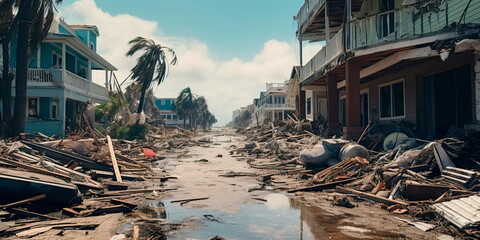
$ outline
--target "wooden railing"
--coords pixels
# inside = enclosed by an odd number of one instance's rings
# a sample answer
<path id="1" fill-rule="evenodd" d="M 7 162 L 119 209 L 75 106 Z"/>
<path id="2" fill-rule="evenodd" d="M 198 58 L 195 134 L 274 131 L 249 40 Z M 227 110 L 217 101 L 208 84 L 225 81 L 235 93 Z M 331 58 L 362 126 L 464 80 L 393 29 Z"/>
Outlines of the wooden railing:
<path id="1" fill-rule="evenodd" d="M 305 2 L 303 5 L 300 9 L 296 16 L 297 20 L 298 27 L 301 31 L 305 30 L 303 28 L 314 18 L 316 14 L 321 8 L 325 3 L 325 0 L 305 0 Z"/>
<path id="2" fill-rule="evenodd" d="M 325 66 L 337 57 L 342 54 L 343 50 L 343 31 L 339 31 L 310 61 L 301 68 L 301 73 L 300 73 L 302 81 L 304 81 L 321 68 Z"/>

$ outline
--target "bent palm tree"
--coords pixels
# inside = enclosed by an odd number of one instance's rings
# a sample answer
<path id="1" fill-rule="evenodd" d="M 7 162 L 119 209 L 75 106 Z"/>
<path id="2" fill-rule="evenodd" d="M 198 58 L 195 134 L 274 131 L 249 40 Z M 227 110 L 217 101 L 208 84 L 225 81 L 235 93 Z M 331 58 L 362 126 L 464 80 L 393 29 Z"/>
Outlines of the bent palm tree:
<path id="1" fill-rule="evenodd" d="M 194 110 L 194 97 L 189 87 L 187 87 L 180 92 L 174 103 L 175 109 L 183 118 L 183 126 L 185 129 L 186 125 L 186 120 L 187 116 L 190 117 L 190 125 L 192 121 L 191 116 L 191 115 Z"/>
<path id="2" fill-rule="evenodd" d="M 141 85 L 141 93 L 138 107 L 136 113 L 141 113 L 143 110 L 145 102 L 145 95 L 147 91 L 151 86 L 152 82 L 157 82 L 158 85 L 163 82 L 168 72 L 168 61 L 165 53 L 169 52 L 172 56 L 171 65 L 176 65 L 177 59 L 175 52 L 170 48 L 157 44 L 152 40 L 141 37 L 137 37 L 129 42 L 130 48 L 126 55 L 131 56 L 137 52 L 143 50 L 144 52 L 137 60 L 137 64 L 131 69 L 132 74 L 131 78 Z"/>

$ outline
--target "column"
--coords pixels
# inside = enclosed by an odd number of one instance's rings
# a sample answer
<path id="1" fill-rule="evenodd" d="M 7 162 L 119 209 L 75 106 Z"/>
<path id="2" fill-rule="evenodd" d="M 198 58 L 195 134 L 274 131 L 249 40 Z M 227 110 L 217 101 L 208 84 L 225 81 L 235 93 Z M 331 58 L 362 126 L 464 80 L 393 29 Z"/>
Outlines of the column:
<path id="1" fill-rule="evenodd" d="M 330 72 L 326 74 L 327 82 L 327 129 L 325 135 L 325 137 L 335 136 L 339 136 L 340 132 L 339 113 L 339 96 L 337 86 L 337 79 L 335 74 Z"/>
<path id="2" fill-rule="evenodd" d="M 108 70 L 105 70 L 105 87 L 107 90 L 111 90 L 109 89 L 108 78 Z"/>
<path id="3" fill-rule="evenodd" d="M 306 109 L 305 102 L 306 100 L 305 95 L 305 91 L 303 90 L 299 90 L 299 116 L 296 116 L 300 119 L 298 120 L 302 120 L 306 118 L 305 107 Z"/>
<path id="4" fill-rule="evenodd" d="M 65 135 L 66 121 L 66 99 L 64 98 L 60 98 L 59 100 L 58 111 L 58 115 L 61 122 L 60 128 L 60 132 L 61 136 L 63 136 Z"/>
<path id="5" fill-rule="evenodd" d="M 363 127 L 361 127 L 360 114 L 360 68 L 358 64 L 355 59 L 347 60 L 346 64 L 346 125 L 343 129 L 344 134 L 343 139 L 354 139 L 359 137 L 363 131 Z"/>
<path id="6" fill-rule="evenodd" d="M 324 9 L 325 17 L 325 38 L 327 43 L 328 43 L 330 39 L 329 26 L 329 18 L 328 13 L 329 15 L 328 6 L 328 0 L 325 0 L 325 11 Z"/>
<path id="7" fill-rule="evenodd" d="M 480 121 L 480 55 L 475 55 L 475 96 L 476 100 L 475 98 L 476 120 L 479 121 Z"/>
<path id="8" fill-rule="evenodd" d="M 62 61 L 61 65 L 62 69 L 62 80 L 65 81 L 66 79 L 66 44 L 64 43 L 62 43 Z"/>

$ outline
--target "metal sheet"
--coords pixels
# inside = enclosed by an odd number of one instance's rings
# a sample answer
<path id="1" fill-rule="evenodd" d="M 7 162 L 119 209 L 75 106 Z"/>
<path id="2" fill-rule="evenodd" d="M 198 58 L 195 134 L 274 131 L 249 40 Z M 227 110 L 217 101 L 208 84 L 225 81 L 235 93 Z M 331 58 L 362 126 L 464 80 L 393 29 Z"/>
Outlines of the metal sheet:
<path id="1" fill-rule="evenodd" d="M 475 195 L 473 196 L 467 197 L 444 202 L 432 205 L 432 207 L 446 219 L 458 227 L 461 228 L 478 226 L 480 223 L 480 195 Z"/>

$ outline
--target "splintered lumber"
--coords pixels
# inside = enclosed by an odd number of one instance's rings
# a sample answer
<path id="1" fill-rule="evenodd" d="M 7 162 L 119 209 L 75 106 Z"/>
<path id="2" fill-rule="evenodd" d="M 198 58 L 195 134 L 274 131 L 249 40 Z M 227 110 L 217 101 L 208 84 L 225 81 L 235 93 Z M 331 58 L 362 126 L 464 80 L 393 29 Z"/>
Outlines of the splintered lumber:
<path id="1" fill-rule="evenodd" d="M 132 240 L 139 240 L 140 233 L 140 229 L 139 225 L 135 225 L 133 228 L 133 233 Z"/>
<path id="2" fill-rule="evenodd" d="M 131 209 L 122 204 L 118 204 L 120 205 L 116 205 L 101 207 L 99 208 L 94 210 L 92 213 L 92 215 L 98 215 L 114 213 L 124 212 L 131 212 Z"/>
<path id="3" fill-rule="evenodd" d="M 389 199 L 372 194 L 359 191 L 349 188 L 338 186 L 334 189 L 338 192 L 346 194 L 353 194 L 358 195 L 361 197 L 369 199 L 373 201 L 382 203 L 388 205 L 388 206 L 397 204 L 404 205 L 408 205 L 408 203 L 402 201 Z"/>
<path id="4" fill-rule="evenodd" d="M 65 180 L 71 180 L 71 177 L 69 176 L 57 173 L 35 166 L 29 164 L 21 163 L 15 160 L 0 157 L 0 161 L 5 162 L 14 166 L 28 170 L 32 172 L 34 172 L 52 176 Z"/>
<path id="5" fill-rule="evenodd" d="M 105 171 L 93 170 L 90 172 L 100 178 L 112 178 L 114 177 L 114 173 Z M 137 175 L 122 174 L 122 179 L 125 180 L 136 181 L 140 181 L 144 180 L 141 176 Z"/>
<path id="6" fill-rule="evenodd" d="M 0 205 L 0 208 L 9 208 L 18 206 L 29 203 L 46 198 L 46 196 L 45 194 L 41 194 L 36 196 L 35 196 L 22 200 L 18 201 L 3 205 Z"/>
<path id="7" fill-rule="evenodd" d="M 113 196 L 124 195 L 128 195 L 136 193 L 143 193 L 157 191 L 164 192 L 162 191 L 178 190 L 175 188 L 149 188 L 145 189 L 135 189 L 119 191 L 108 191 L 100 195 L 105 196 Z"/>
<path id="8" fill-rule="evenodd" d="M 340 181 L 331 182 L 327 183 L 319 184 L 314 185 L 305 187 L 293 189 L 287 191 L 288 193 L 292 193 L 302 191 L 308 192 L 309 191 L 318 191 L 326 189 L 332 189 L 341 184 L 347 183 L 351 182 L 355 180 L 354 178 L 347 178 L 349 179 L 338 180 Z"/>
<path id="9" fill-rule="evenodd" d="M 47 215 L 41 214 L 34 212 L 22 209 L 16 208 L 11 208 L 10 210 L 17 214 L 26 216 L 31 217 L 37 217 L 54 220 L 59 220 L 59 218 Z"/>
<path id="10" fill-rule="evenodd" d="M 21 141 L 21 142 L 35 150 L 45 153 L 45 155 L 61 162 L 64 164 L 68 164 L 72 160 L 78 162 L 84 169 L 89 170 L 93 169 L 107 171 L 112 171 L 113 167 L 104 163 L 97 162 L 87 157 L 67 151 L 31 142 L 27 141 Z"/>
<path id="11" fill-rule="evenodd" d="M 112 198 L 110 201 L 110 203 L 118 205 L 124 205 L 129 208 L 132 209 L 136 208 L 139 205 L 129 201 L 116 198 Z"/>
<path id="12" fill-rule="evenodd" d="M 179 202 L 184 204 L 185 203 L 191 202 L 193 201 L 197 201 L 209 199 L 209 197 L 202 197 L 200 198 L 195 198 L 187 199 L 175 200 L 171 201 L 171 203 L 175 203 Z"/>
<path id="13" fill-rule="evenodd" d="M 107 142 L 109 150 L 112 163 L 115 175 L 116 181 L 120 183 L 123 183 L 121 175 L 116 158 L 112 143 L 111 137 L 108 134 L 107 137 Z"/>

